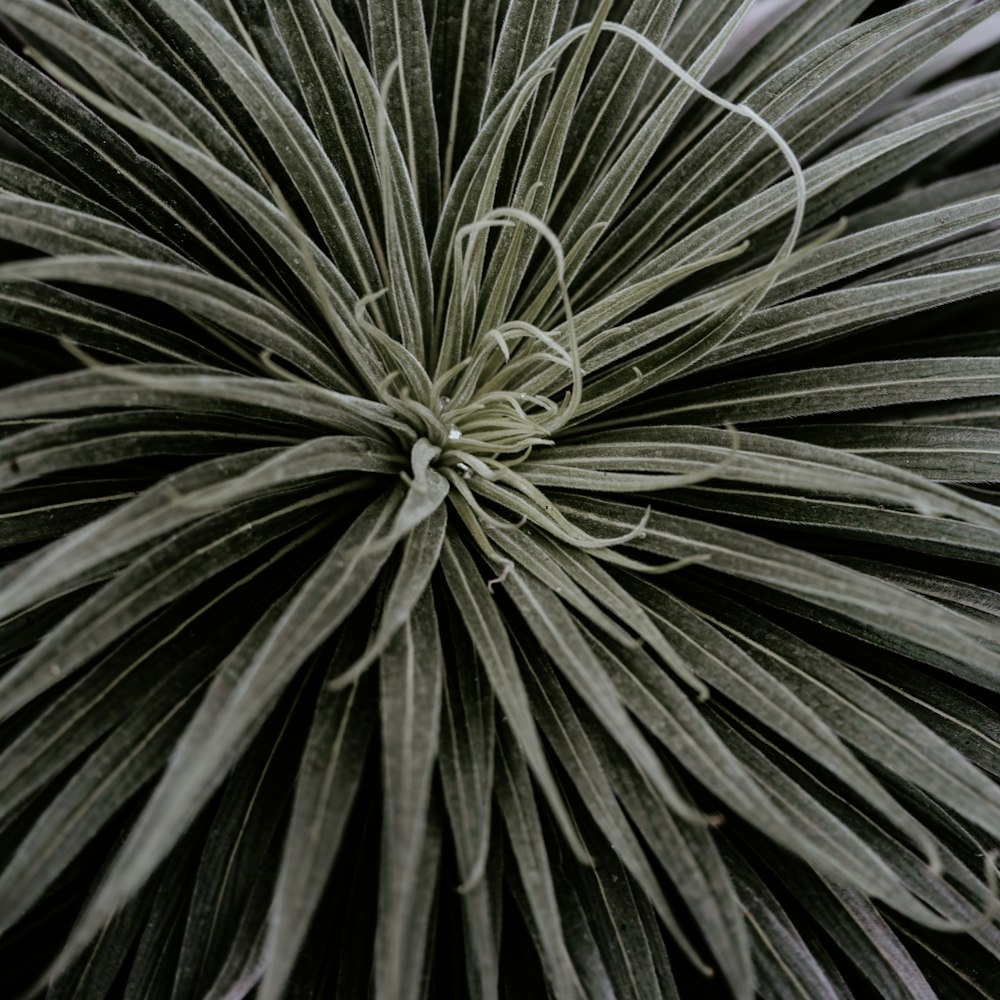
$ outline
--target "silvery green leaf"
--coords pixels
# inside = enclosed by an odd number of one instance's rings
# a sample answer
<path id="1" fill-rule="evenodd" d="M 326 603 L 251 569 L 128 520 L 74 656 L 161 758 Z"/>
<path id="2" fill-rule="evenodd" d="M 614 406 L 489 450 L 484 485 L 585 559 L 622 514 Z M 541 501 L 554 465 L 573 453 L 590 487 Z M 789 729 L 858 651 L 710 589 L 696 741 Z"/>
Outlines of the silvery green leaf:
<path id="1" fill-rule="evenodd" d="M 373 679 L 368 676 L 356 685 L 336 692 L 326 691 L 320 696 L 311 723 L 303 756 L 304 769 L 296 790 L 269 917 L 267 936 L 262 948 L 267 970 L 261 988 L 262 997 L 279 995 L 292 971 L 293 959 L 305 937 L 329 874 L 348 816 L 350 803 L 358 791 L 367 748 L 376 725 L 375 702 L 371 690 Z M 328 675 L 358 651 L 347 638 L 339 644 L 330 664 Z"/>
<path id="2" fill-rule="evenodd" d="M 507 733 L 501 730 L 501 737 L 498 742 L 496 789 L 499 811 L 504 823 L 551 987 L 556 998 L 569 1000 L 580 991 L 579 977 L 567 950 L 548 854 L 525 760 Z"/>
<path id="3" fill-rule="evenodd" d="M 385 807 L 378 921 L 375 946 L 379 973 L 375 995 L 386 998 L 417 997 L 423 956 L 426 949 L 426 926 L 422 927 L 436 880 L 440 833 L 434 820 L 429 820 L 431 789 L 438 749 L 444 663 L 438 619 L 429 589 L 416 605 L 408 621 L 398 631 L 380 658 L 381 720 Z"/>

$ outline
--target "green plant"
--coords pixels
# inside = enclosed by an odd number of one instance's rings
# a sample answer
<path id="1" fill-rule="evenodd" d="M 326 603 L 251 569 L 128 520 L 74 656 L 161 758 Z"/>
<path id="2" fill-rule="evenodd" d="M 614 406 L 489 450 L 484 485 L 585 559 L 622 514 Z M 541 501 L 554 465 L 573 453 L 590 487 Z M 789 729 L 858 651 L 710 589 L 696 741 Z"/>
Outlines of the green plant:
<path id="1" fill-rule="evenodd" d="M 0 962 L 6 995 L 48 987 L 47 997 L 498 997 L 972 998 L 998 995 L 1000 950 L 990 849 L 1000 838 L 997 566 L 1000 366 L 995 334 L 963 300 L 1000 289 L 1000 171 L 988 154 L 1000 117 L 996 3 L 918 0 L 877 16 L 866 0 L 672 2 L 201 0 L 0 0 L 0 123 L 9 131 L 0 168 L 0 296 L 7 388 L 0 393 L 0 543 Z"/>

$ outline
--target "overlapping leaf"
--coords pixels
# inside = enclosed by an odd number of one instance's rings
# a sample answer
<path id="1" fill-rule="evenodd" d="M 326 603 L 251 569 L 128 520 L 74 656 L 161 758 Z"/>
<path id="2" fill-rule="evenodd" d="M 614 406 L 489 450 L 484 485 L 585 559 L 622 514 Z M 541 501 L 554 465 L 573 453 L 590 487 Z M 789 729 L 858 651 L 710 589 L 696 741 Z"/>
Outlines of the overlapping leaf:
<path id="1" fill-rule="evenodd" d="M 861 0 L 569 2 L 250 0 L 0 0 L 0 312 L 0 776 L 0 966 L 62 998 L 246 998 L 500 996 L 858 1000 L 867 991 L 908 1000 L 992 996 L 975 970 L 1000 964 L 1000 940 L 983 856 L 1000 841 L 1000 743 L 989 693 L 1000 690 L 997 335 L 963 301 L 1000 290 L 996 1 L 914 0 L 882 13 Z"/>

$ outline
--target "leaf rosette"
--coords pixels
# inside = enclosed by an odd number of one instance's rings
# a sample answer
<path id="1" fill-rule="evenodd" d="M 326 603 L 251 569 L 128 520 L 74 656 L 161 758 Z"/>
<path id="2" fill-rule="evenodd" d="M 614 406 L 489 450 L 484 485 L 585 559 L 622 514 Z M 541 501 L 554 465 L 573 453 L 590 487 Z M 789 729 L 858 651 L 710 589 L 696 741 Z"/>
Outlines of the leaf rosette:
<path id="1" fill-rule="evenodd" d="M 993 847 L 1000 839 L 999 607 L 990 571 L 1000 555 L 996 336 L 968 300 L 994 302 L 1000 283 L 997 50 L 1000 1 L 916 0 L 882 12 L 863 0 L 596 3 L 171 0 L 0 0 L 0 319 L 3 323 L 0 460 L 0 964 L 19 968 L 8 988 L 55 998 L 501 997 L 915 998 L 993 997 L 1000 967 Z"/>

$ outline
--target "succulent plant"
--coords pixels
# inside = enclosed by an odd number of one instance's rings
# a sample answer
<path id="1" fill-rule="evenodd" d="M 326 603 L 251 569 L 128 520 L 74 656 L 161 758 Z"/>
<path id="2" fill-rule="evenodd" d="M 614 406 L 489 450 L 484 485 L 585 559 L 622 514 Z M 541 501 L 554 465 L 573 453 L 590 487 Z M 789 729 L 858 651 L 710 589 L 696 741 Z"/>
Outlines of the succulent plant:
<path id="1" fill-rule="evenodd" d="M 967 1000 L 1000 996 L 1000 931 L 993 849 L 1000 840 L 1000 610 L 994 572 L 1000 556 L 1000 348 L 991 316 L 1000 286 L 1000 1 L 764 0 L 465 0 L 0 0 L 0 423 L 0 992 L 55 1000 L 512 997 Z"/>

